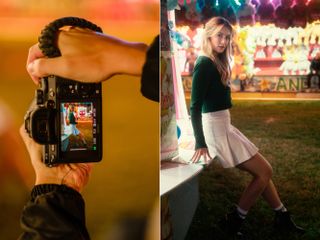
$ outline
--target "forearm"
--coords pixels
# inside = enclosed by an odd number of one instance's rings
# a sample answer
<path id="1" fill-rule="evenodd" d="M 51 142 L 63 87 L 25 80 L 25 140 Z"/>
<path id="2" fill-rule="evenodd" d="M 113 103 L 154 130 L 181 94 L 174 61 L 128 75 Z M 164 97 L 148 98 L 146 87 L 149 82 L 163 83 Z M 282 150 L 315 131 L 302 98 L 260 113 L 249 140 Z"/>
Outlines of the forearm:
<path id="1" fill-rule="evenodd" d="M 210 70 L 212 69 L 211 62 L 208 58 L 201 58 L 195 66 L 193 75 L 192 84 L 191 98 L 190 109 L 191 120 L 194 132 L 194 135 L 196 140 L 196 144 L 195 149 L 203 148 L 207 148 L 205 141 L 202 124 L 202 107 L 204 103 L 204 99 L 207 94 L 207 90 L 209 86 L 209 82 L 213 80 L 211 80 L 212 75 Z"/>
<path id="2" fill-rule="evenodd" d="M 193 129 L 196 142 L 195 147 L 195 149 L 203 148 L 207 148 L 207 147 L 204 136 L 203 128 L 202 124 L 202 120 L 201 111 L 197 111 L 193 109 L 191 109 L 191 121 Z"/>
<path id="3" fill-rule="evenodd" d="M 106 72 L 106 76 L 108 73 L 109 75 L 110 63 L 112 63 L 114 68 L 113 72 L 118 74 L 141 75 L 143 66 L 146 60 L 146 54 L 148 47 L 146 44 L 138 42 L 129 42 L 112 36 L 106 35 L 101 35 L 99 49 L 97 49 L 97 53 L 101 52 L 102 54 L 101 61 L 103 62 L 103 66 L 101 70 Z"/>

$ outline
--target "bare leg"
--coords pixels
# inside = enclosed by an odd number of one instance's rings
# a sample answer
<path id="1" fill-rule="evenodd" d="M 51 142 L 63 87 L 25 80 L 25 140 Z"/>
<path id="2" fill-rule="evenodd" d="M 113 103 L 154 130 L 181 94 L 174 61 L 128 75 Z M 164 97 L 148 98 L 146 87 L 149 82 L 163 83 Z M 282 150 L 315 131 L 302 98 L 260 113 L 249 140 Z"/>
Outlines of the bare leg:
<path id="1" fill-rule="evenodd" d="M 258 153 L 250 159 L 237 166 L 241 170 L 245 171 L 249 173 L 253 176 L 252 180 L 244 191 L 239 201 L 238 205 L 242 210 L 246 212 L 250 209 L 257 199 L 265 190 L 270 181 L 272 173 L 272 169 L 269 163 Z M 236 235 L 237 239 L 243 236 L 241 230 L 241 226 L 244 220 L 246 213 L 241 213 L 238 208 L 231 212 L 226 215 L 225 220 L 225 231 Z"/>
<path id="2" fill-rule="evenodd" d="M 273 209 L 278 208 L 281 204 L 281 202 L 275 186 L 271 178 L 272 173 L 272 169 L 271 165 L 267 162 L 261 154 L 257 153 L 257 154 L 247 161 L 237 166 L 240 169 L 249 173 L 254 177 L 243 193 L 240 199 L 238 204 L 241 209 L 248 211 L 255 202 L 258 197 L 262 195 L 263 197 Z M 292 232 L 302 234 L 306 231 L 294 223 L 291 218 L 289 212 L 276 211 L 275 220 L 275 226 L 277 231 L 280 231 L 285 233 Z"/>
<path id="3" fill-rule="evenodd" d="M 267 203 L 274 209 L 278 208 L 281 204 L 281 201 L 275 186 L 272 180 L 270 180 L 269 183 L 262 194 L 262 196 Z"/>
<path id="4" fill-rule="evenodd" d="M 247 161 L 237 166 L 241 170 L 245 171 L 251 174 L 253 178 L 243 193 L 238 203 L 239 207 L 246 211 L 250 209 L 257 199 L 263 192 L 266 197 L 266 200 L 271 202 L 276 203 L 279 198 L 275 190 L 273 183 L 271 185 L 272 168 L 270 164 L 265 160 L 261 154 L 257 153 L 257 154 Z M 280 206 L 280 200 L 279 203 Z"/>
<path id="5" fill-rule="evenodd" d="M 86 145 L 87 144 L 85 139 L 83 133 L 80 132 L 79 135 L 78 135 L 83 144 Z"/>

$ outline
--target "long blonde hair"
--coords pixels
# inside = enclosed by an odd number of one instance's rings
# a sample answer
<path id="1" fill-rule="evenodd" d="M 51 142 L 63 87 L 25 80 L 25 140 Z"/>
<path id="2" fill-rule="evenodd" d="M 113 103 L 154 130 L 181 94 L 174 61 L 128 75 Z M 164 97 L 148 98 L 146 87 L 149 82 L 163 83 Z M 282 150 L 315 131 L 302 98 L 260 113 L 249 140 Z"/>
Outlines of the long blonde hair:
<path id="1" fill-rule="evenodd" d="M 205 24 L 205 26 L 202 37 L 201 48 L 202 54 L 210 58 L 215 63 L 220 74 L 222 83 L 226 86 L 231 76 L 231 60 L 232 44 L 232 40 L 234 33 L 233 29 L 229 21 L 222 17 L 214 17 Z M 224 52 L 220 54 L 215 54 L 212 48 L 210 37 L 219 32 L 225 26 L 231 33 L 230 40 Z"/>

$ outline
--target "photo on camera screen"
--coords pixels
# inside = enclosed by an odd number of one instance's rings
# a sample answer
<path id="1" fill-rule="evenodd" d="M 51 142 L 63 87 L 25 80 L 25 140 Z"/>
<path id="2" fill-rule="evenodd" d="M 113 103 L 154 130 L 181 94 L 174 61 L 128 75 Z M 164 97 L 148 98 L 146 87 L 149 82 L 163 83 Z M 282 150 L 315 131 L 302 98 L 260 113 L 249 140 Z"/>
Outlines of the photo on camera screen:
<path id="1" fill-rule="evenodd" d="M 61 133 L 60 144 L 62 152 L 79 151 L 92 150 L 96 150 L 96 140 L 95 136 L 96 128 L 95 126 L 96 122 L 95 116 L 96 116 L 94 105 L 92 102 L 65 102 L 61 103 L 60 114 L 61 129 Z"/>

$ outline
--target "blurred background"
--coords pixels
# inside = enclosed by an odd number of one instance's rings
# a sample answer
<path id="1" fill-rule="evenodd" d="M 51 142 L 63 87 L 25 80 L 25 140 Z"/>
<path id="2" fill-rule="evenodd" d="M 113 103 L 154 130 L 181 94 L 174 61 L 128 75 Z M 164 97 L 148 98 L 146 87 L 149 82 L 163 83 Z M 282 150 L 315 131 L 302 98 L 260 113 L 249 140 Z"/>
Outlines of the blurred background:
<path id="1" fill-rule="evenodd" d="M 73 0 L 58 1 L 54 0 L 1 0 L 0 5 L 0 52 L 1 56 L 0 71 L 0 239 L 17 239 L 20 232 L 19 217 L 24 205 L 28 199 L 34 180 L 34 174 L 25 149 L 18 135 L 18 128 L 22 123 L 25 112 L 34 95 L 36 87 L 27 73 L 25 67 L 29 47 L 36 43 L 39 35 L 44 26 L 57 18 L 68 16 L 74 16 L 81 17 L 93 22 L 102 28 L 105 33 L 127 40 L 144 42 L 150 44 L 155 36 L 159 33 L 159 1 L 153 0 L 123 0 L 119 1 L 105 0 L 93 0 L 89 1 Z M 92 239 L 117 239 L 119 229 L 123 233 L 123 226 L 133 226 L 137 229 L 144 227 L 153 205 L 159 194 L 159 111 L 158 104 L 143 98 L 140 93 L 140 78 L 123 75 L 114 77 L 103 84 L 103 141 L 104 145 L 103 160 L 95 165 L 90 181 L 83 193 L 86 202 L 87 224 Z"/>

